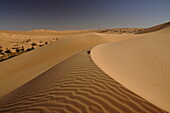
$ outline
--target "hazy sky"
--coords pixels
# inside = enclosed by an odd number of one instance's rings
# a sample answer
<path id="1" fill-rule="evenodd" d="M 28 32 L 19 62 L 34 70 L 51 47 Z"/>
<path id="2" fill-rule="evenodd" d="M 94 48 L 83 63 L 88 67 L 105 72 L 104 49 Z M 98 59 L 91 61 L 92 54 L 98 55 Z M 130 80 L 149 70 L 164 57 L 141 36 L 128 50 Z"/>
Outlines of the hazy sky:
<path id="1" fill-rule="evenodd" d="M 120 27 L 148 27 L 165 22 L 170 21 L 170 0 L 0 0 L 0 30 L 12 30 L 14 31 L 19 30 L 21 31 L 37 29 L 65 30 L 93 29 L 111 28 Z"/>

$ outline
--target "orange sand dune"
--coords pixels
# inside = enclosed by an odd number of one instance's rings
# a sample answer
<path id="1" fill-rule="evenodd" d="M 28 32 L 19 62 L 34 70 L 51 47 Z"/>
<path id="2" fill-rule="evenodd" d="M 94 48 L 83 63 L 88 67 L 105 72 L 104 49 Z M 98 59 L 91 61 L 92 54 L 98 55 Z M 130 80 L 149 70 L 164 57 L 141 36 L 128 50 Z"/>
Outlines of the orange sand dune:
<path id="1" fill-rule="evenodd" d="M 143 112 L 152 113 L 165 113 L 165 111 L 157 107 L 145 100 L 128 90 L 113 79 L 100 70 L 91 60 L 88 55 L 86 51 L 72 57 L 57 65 L 50 69 L 21 87 L 17 89 L 5 96 L 0 99 L 0 112 L 3 113 L 13 112 L 18 113 L 39 113 L 37 112 L 46 113 L 90 113 L 138 113 L 136 112 L 145 113 Z"/>
<path id="2" fill-rule="evenodd" d="M 25 53 L 0 63 L 0 112 L 5 113 L 9 113 L 13 112 L 20 113 L 50 113 L 55 112 L 59 113 L 68 112 L 106 113 L 121 112 L 125 113 L 130 112 L 139 112 L 162 113 L 170 110 L 169 109 L 170 102 L 168 97 L 170 89 L 169 88 L 169 66 L 170 68 L 169 53 L 170 49 L 169 47 L 170 27 L 168 23 L 159 26 L 165 26 L 156 30 L 153 28 L 147 28 L 153 30 L 148 30 L 147 33 L 133 34 L 128 32 L 135 32 L 142 29 L 116 29 L 111 32 L 114 33 L 99 33 L 100 30 L 70 31 L 63 31 L 36 30 L 19 32 L 21 31 L 0 31 L 0 41 L 3 42 L 2 38 L 13 44 L 13 40 L 21 40 L 29 38 L 33 41 L 46 40 L 48 39 L 51 43 L 40 48 L 38 48 L 30 52 Z M 90 59 L 89 52 L 80 52 L 92 47 L 96 46 L 91 52 L 92 59 L 95 63 Z M 121 30 L 121 34 L 117 34 L 117 31 Z M 58 39 L 54 41 L 50 41 L 52 38 Z M 98 44 L 109 43 L 105 45 L 100 45 Z M 9 36 L 11 40 L 7 40 Z M 15 43 L 20 44 L 20 41 Z M 127 30 L 126 34 L 124 30 Z M 4 44 L 7 45 L 6 41 Z M 100 70 L 97 66 L 101 68 Z"/>
<path id="3" fill-rule="evenodd" d="M 147 34 L 140 36 L 145 36 L 142 38 L 138 38 L 124 41 L 115 43 L 107 44 L 100 45 L 92 49 L 92 58 L 97 65 L 105 72 L 113 78 L 132 91 L 153 103 L 154 104 L 170 112 L 170 76 L 170 26 L 168 22 L 168 26 L 167 26 L 156 32 L 151 32 Z"/>
<path id="4" fill-rule="evenodd" d="M 104 43 L 116 41 L 122 41 L 120 40 L 130 39 L 132 35 L 124 35 L 125 37 L 126 38 L 122 37 L 119 39 L 111 34 L 110 35 L 109 37 L 104 36 L 106 35 L 101 35 L 93 33 L 86 33 L 88 34 L 83 34 L 75 35 L 59 39 L 57 41 L 43 47 L 44 48 L 39 48 L 35 50 L 28 53 L 25 53 L 21 55 L 6 61 L 0 62 L 0 72 L 1 72 L 0 76 L 1 80 L 0 85 L 0 96 L 4 95 L 24 84 L 29 81 L 43 72 L 44 72 L 53 66 L 63 61 L 73 55 L 85 49 L 90 48 L 99 44 Z"/>
<path id="5" fill-rule="evenodd" d="M 4 95 L 24 84 L 30 80 L 34 78 L 43 72 L 44 72 L 50 68 L 66 59 L 75 54 L 87 48 L 93 47 L 94 46 L 98 44 L 106 42 L 106 40 L 94 34 L 84 34 L 86 35 L 81 35 L 73 36 L 68 38 L 64 38 L 43 47 L 44 48 L 39 48 L 35 50 L 28 53 L 23 54 L 14 58 L 10 59 L 6 61 L 0 62 L 0 76 L 1 80 L 0 85 L 0 96 Z"/>

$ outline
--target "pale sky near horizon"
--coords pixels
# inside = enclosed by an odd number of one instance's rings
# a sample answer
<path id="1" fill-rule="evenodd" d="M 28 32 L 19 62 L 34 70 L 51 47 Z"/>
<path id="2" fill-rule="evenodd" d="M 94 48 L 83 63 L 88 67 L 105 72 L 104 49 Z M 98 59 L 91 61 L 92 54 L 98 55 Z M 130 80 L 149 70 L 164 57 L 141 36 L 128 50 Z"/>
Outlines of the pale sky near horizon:
<path id="1" fill-rule="evenodd" d="M 37 29 L 65 30 L 71 30 L 92 29 L 116 28 L 141 27 L 148 27 L 170 21 L 170 0 L 0 0 L 0 30 L 23 31 Z"/>

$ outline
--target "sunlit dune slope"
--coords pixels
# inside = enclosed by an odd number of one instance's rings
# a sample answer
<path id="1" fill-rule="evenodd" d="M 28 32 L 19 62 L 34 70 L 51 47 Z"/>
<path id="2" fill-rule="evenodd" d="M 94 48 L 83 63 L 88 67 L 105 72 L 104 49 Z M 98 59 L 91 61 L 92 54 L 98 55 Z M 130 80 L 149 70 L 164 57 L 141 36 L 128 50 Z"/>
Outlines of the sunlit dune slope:
<path id="1" fill-rule="evenodd" d="M 158 31 L 148 33 L 142 38 L 138 38 L 130 40 L 108 44 L 99 45 L 93 49 L 92 48 L 92 53 L 91 55 L 93 60 L 102 70 L 129 89 L 139 95 L 148 100 L 154 104 L 170 112 L 170 97 L 169 99 L 170 93 L 170 38 L 170 26 L 168 22 L 163 29 L 164 24 L 160 25 L 162 29 Z"/>

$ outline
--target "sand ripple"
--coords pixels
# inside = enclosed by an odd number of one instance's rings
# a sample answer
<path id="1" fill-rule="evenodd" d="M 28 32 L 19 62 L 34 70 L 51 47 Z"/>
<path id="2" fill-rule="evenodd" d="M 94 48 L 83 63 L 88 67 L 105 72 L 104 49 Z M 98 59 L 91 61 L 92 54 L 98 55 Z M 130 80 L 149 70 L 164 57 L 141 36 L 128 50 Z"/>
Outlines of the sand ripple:
<path id="1" fill-rule="evenodd" d="M 49 70 L 32 80 L 26 84 L 0 99 L 0 113 L 13 113 L 11 112 L 19 113 L 121 113 L 138 113 L 136 112 L 145 113 L 161 113 L 166 112 L 138 96 L 121 85 L 98 68 L 91 60 L 86 52 L 81 53 L 72 57 Z"/>

